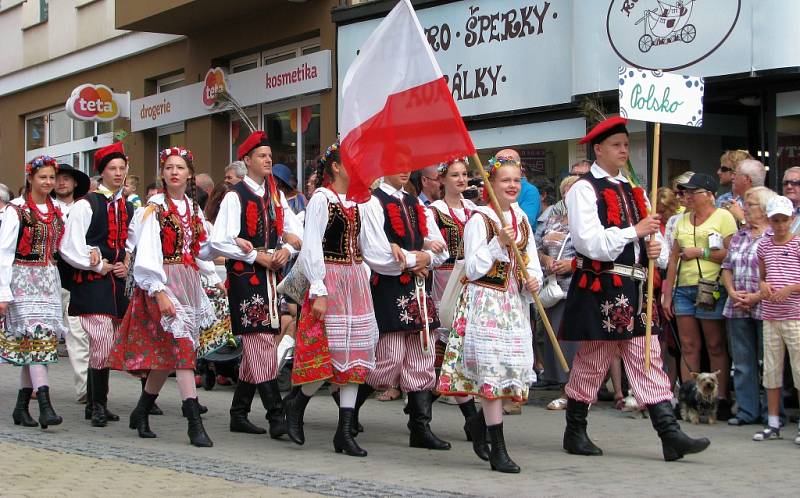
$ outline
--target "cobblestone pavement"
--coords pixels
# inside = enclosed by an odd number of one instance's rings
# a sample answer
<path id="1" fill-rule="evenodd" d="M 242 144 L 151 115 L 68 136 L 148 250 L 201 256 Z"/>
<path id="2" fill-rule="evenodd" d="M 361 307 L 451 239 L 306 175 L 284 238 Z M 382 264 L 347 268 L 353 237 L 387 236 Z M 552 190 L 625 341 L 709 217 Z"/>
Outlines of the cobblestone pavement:
<path id="1" fill-rule="evenodd" d="M 363 459 L 334 454 L 331 442 L 336 425 L 336 407 L 327 394 L 321 393 L 310 402 L 305 418 L 306 444 L 301 446 L 268 437 L 229 433 L 227 426 L 232 387 L 221 387 L 199 392 L 201 402 L 210 408 L 203 421 L 216 446 L 207 450 L 189 446 L 174 379 L 170 379 L 158 401 L 166 415 L 151 418 L 151 427 L 158 435 L 158 439 L 140 439 L 127 426 L 127 415 L 134 407 L 140 388 L 137 380 L 116 371 L 112 375 L 109 407 L 123 418 L 105 428 L 93 428 L 82 418 L 83 406 L 76 403 L 67 360 L 51 367 L 51 390 L 56 411 L 66 419 L 62 425 L 45 430 L 13 426 L 10 414 L 16 394 L 18 369 L 0 364 L 0 453 L 4 466 L 0 495 L 89 495 L 124 496 L 128 494 L 182 496 L 303 496 L 309 493 L 331 496 L 638 496 L 644 494 L 656 496 L 796 496 L 799 481 L 796 471 L 800 447 L 792 443 L 797 427 L 784 428 L 784 440 L 757 443 L 750 440 L 757 426 L 683 426 L 691 436 L 709 435 L 713 444 L 705 453 L 667 464 L 661 459 L 660 444 L 648 420 L 626 416 L 601 403 L 591 410 L 589 432 L 606 455 L 598 458 L 570 456 L 562 451 L 563 412 L 549 412 L 542 407 L 557 393 L 540 390 L 521 416 L 505 417 L 505 430 L 510 453 L 524 471 L 517 476 L 491 472 L 488 465 L 475 457 L 461 429 L 464 421 L 456 407 L 437 403 L 434 409 L 433 431 L 454 444 L 450 452 L 438 452 L 409 448 L 402 403 L 369 401 L 361 412 L 366 431 L 358 441 L 370 454 Z M 264 426 L 264 409 L 254 400 L 251 420 Z M 30 409 L 35 418 L 39 413 L 34 401 Z"/>

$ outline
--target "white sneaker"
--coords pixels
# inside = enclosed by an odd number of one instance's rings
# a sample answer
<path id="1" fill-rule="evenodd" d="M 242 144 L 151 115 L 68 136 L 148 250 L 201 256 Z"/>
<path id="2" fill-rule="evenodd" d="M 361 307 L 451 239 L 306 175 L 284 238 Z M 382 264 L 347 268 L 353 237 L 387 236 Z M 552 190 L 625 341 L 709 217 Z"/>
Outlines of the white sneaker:
<path id="1" fill-rule="evenodd" d="M 280 371 L 286 362 L 293 352 L 295 341 L 293 337 L 286 335 L 285 334 L 277 348 L 277 356 L 278 364 L 277 371 Z"/>

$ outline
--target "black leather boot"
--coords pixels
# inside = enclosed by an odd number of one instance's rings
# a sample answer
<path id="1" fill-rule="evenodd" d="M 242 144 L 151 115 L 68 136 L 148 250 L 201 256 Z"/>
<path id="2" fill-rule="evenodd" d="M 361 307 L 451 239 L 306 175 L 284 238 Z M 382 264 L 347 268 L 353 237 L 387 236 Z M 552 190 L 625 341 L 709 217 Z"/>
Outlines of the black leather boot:
<path id="1" fill-rule="evenodd" d="M 681 459 L 684 455 L 702 452 L 710 445 L 710 440 L 706 438 L 694 439 L 683 433 L 674 415 L 671 403 L 668 401 L 663 401 L 659 403 L 647 406 L 653 427 L 655 428 L 662 442 L 663 456 L 665 461 L 673 461 Z"/>
<path id="2" fill-rule="evenodd" d="M 467 441 L 472 441 L 472 436 L 469 427 L 469 419 L 477 413 L 477 410 L 474 399 L 471 398 L 470 400 L 464 403 L 460 403 L 458 406 L 463 415 L 465 420 L 464 429 Z"/>
<path id="3" fill-rule="evenodd" d="M 149 425 L 149 416 L 158 394 L 150 394 L 143 390 L 136 406 L 130 415 L 129 426 L 130 429 L 136 429 L 140 438 L 157 438 L 156 434 L 151 431 Z"/>
<path id="4" fill-rule="evenodd" d="M 284 407 L 286 415 L 286 427 L 289 438 L 298 445 L 303 445 L 305 441 L 303 426 L 303 419 L 305 410 L 311 397 L 307 396 L 300 390 L 294 396 L 289 399 L 284 401 Z"/>
<path id="5" fill-rule="evenodd" d="M 230 410 L 230 431 L 235 432 L 255 434 L 266 434 L 266 429 L 255 425 L 248 420 L 248 413 L 250 412 L 252 401 L 255 395 L 256 385 L 246 382 L 240 380 L 237 384 L 234 394 Z"/>
<path id="6" fill-rule="evenodd" d="M 340 408 L 338 426 L 333 440 L 334 448 L 336 453 L 344 453 L 350 456 L 363 457 L 367 457 L 367 451 L 360 447 L 353 436 L 353 424 L 355 413 L 355 408 Z"/>
<path id="7" fill-rule="evenodd" d="M 491 451 L 489 459 L 492 470 L 507 473 L 520 473 L 520 468 L 508 455 L 504 439 L 503 424 L 501 423 L 497 425 L 488 426 L 488 430 L 492 441 L 491 447 Z"/>
<path id="8" fill-rule="evenodd" d="M 449 450 L 451 447 L 450 443 L 442 440 L 432 433 L 429 425 L 432 418 L 432 408 L 433 396 L 430 391 L 408 392 L 408 399 L 409 421 L 407 425 L 411 432 L 410 437 L 410 447 L 419 448 L 425 448 L 433 450 Z"/>
<path id="9" fill-rule="evenodd" d="M 589 406 L 588 404 L 568 398 L 566 412 L 566 420 L 567 424 L 563 439 L 563 447 L 568 453 L 572 454 L 594 456 L 599 456 L 603 454 L 602 450 L 593 443 L 589 438 L 586 431 L 587 423 L 586 419 L 588 414 Z"/>
<path id="10" fill-rule="evenodd" d="M 357 436 L 359 432 L 363 432 L 364 430 L 362 425 L 357 421 L 358 417 L 357 408 L 355 408 L 354 423 L 352 427 L 353 431 L 353 437 Z M 340 408 L 340 394 L 338 390 L 331 393 L 331 395 L 335 402 L 336 406 Z M 356 401 L 356 405 L 358 408 L 358 397 Z M 365 400 L 368 398 L 364 398 Z"/>
<path id="11" fill-rule="evenodd" d="M 182 412 L 188 421 L 188 433 L 191 444 L 197 447 L 212 447 L 213 443 L 210 439 L 205 430 L 203 425 L 198 403 L 197 398 L 188 398 L 182 402 Z"/>
<path id="12" fill-rule="evenodd" d="M 88 367 L 87 372 L 87 397 L 86 404 L 84 410 L 85 420 L 91 420 L 93 413 L 93 379 L 95 370 Z"/>
<path id="13" fill-rule="evenodd" d="M 15 425 L 22 425 L 25 427 L 36 427 L 39 425 L 32 417 L 29 412 L 29 405 L 32 395 L 32 388 L 23 388 L 18 391 L 17 401 L 12 414 L 12 418 Z"/>
<path id="14" fill-rule="evenodd" d="M 490 449 L 487 439 L 487 427 L 485 421 L 484 414 L 482 410 L 476 412 L 473 416 L 468 419 L 465 426 L 470 432 L 473 449 L 476 455 L 481 459 L 485 461 L 489 461 Z"/>
<path id="15" fill-rule="evenodd" d="M 279 389 L 277 379 L 257 384 L 258 391 L 266 412 L 266 418 L 269 423 L 269 433 L 271 438 L 275 439 L 279 438 L 287 433 L 286 426 L 286 421 Z"/>
<path id="16" fill-rule="evenodd" d="M 106 411 L 105 401 L 106 392 L 103 386 L 102 370 L 96 369 L 89 369 L 90 382 L 89 383 L 91 392 L 90 396 L 91 402 L 90 418 L 92 427 L 105 427 L 108 422 Z"/>
<path id="17" fill-rule="evenodd" d="M 158 416 L 163 415 L 163 412 L 154 401 L 149 411 L 149 415 L 154 415 Z M 142 393 L 144 393 L 147 380 L 147 377 L 145 377 L 140 379 L 141 383 L 142 391 Z"/>
<path id="18" fill-rule="evenodd" d="M 120 417 L 116 414 L 112 413 L 107 406 L 107 400 L 109 389 L 109 379 L 110 369 L 106 368 L 98 371 L 102 384 L 103 388 L 102 397 L 102 402 L 105 410 L 105 414 L 107 421 L 115 422 L 120 420 Z"/>
<path id="19" fill-rule="evenodd" d="M 50 400 L 49 391 L 49 386 L 42 386 L 37 389 L 37 399 L 39 406 L 39 424 L 43 430 L 44 429 L 51 425 L 58 425 L 62 423 L 62 418 L 55 413 Z"/>

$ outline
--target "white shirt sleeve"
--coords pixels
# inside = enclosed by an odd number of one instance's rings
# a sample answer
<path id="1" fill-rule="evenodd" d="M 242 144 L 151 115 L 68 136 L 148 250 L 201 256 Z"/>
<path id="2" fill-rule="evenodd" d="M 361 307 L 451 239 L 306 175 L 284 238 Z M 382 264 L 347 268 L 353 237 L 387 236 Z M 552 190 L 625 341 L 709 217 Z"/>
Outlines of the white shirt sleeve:
<path id="1" fill-rule="evenodd" d="M 142 217 L 138 231 L 139 237 L 137 248 L 137 254 L 134 262 L 133 273 L 136 284 L 151 296 L 165 288 L 167 278 L 163 268 L 163 256 L 158 216 L 154 209 L 149 211 Z"/>
<path id="2" fill-rule="evenodd" d="M 593 186 L 587 180 L 578 180 L 568 192 L 566 200 L 569 219 L 569 227 L 574 246 L 578 253 L 599 261 L 614 261 L 622 252 L 628 243 L 638 240 L 634 226 L 622 229 L 616 227 L 604 228 L 597 213 L 597 197 Z"/>
<path id="3" fill-rule="evenodd" d="M 364 259 L 372 270 L 380 274 L 391 276 L 398 276 L 407 268 L 415 266 L 417 257 L 412 253 L 403 249 L 406 259 L 405 266 L 395 260 L 392 254 L 391 247 L 384 229 L 385 220 L 383 208 L 379 200 L 373 196 L 367 203 L 360 205 L 360 210 L 362 225 L 360 236 L 360 242 Z M 310 217 L 306 215 L 306 223 L 310 222 Z"/>
<path id="4" fill-rule="evenodd" d="M 446 245 L 443 237 L 436 223 L 434 215 L 431 208 L 426 207 L 421 201 L 417 201 L 422 205 L 426 214 L 426 221 L 428 236 L 426 237 L 426 241 L 438 241 Z M 446 247 L 442 252 L 436 253 L 430 250 L 425 251 L 431 256 L 431 267 L 437 267 L 444 263 L 450 256 Z"/>
<path id="5" fill-rule="evenodd" d="M 86 234 L 90 226 L 92 215 L 92 211 L 90 203 L 85 199 L 81 199 L 73 205 L 66 223 L 65 231 L 60 248 L 60 254 L 68 264 L 78 269 L 95 271 L 99 273 L 103 267 L 102 261 L 95 267 L 90 267 L 90 259 L 91 247 L 86 244 Z"/>
<path id="6" fill-rule="evenodd" d="M 210 235 L 210 245 L 211 249 L 215 255 L 222 256 L 231 259 L 244 261 L 249 264 L 253 264 L 258 253 L 255 249 L 247 253 L 241 250 L 235 242 L 241 230 L 241 204 L 237 192 L 228 192 L 224 197 L 221 203 L 219 212 L 212 232 Z"/>
<path id="7" fill-rule="evenodd" d="M 502 246 L 496 235 L 487 243 L 487 234 L 485 221 L 482 215 L 473 215 L 465 226 L 464 235 L 465 273 L 468 279 L 474 281 L 484 276 L 489 272 L 496 261 L 505 262 L 510 262 L 507 250 Z"/>
<path id="8" fill-rule="evenodd" d="M 284 232 L 293 234 L 298 237 L 303 241 L 304 231 L 303 224 L 298 217 L 290 207 L 282 191 L 279 193 L 284 214 Z M 294 256 L 298 254 L 298 250 L 289 244 L 282 245 L 282 247 L 288 250 L 291 256 Z"/>
<path id="9" fill-rule="evenodd" d="M 16 209 L 7 205 L 2 216 L 2 223 L 0 226 L 0 302 L 10 302 L 15 300 L 10 288 L 12 276 L 13 266 L 18 238 L 20 222 Z"/>
<path id="10" fill-rule="evenodd" d="M 319 192 L 311 197 L 306 207 L 307 218 L 305 227 L 303 244 L 297 264 L 310 283 L 309 297 L 312 299 L 316 297 L 328 295 L 324 280 L 326 271 L 322 246 L 322 242 L 328 221 L 328 199 L 323 192 Z"/>

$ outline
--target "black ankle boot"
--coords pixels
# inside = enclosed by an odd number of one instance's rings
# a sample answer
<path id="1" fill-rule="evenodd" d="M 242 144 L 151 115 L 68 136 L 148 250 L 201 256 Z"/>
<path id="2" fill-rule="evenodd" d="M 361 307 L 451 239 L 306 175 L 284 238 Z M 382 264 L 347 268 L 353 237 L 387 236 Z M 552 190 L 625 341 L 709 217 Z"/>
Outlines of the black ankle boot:
<path id="1" fill-rule="evenodd" d="M 659 403 L 647 406 L 653 427 L 655 428 L 662 442 L 663 456 L 665 461 L 673 461 L 683 458 L 684 455 L 702 452 L 710 445 L 710 441 L 706 438 L 694 439 L 683 433 L 676 419 L 670 401 L 663 401 Z"/>
<path id="2" fill-rule="evenodd" d="M 461 403 L 458 405 L 461 412 L 465 419 L 464 430 L 467 440 L 468 441 L 472 441 L 472 436 L 469 427 L 469 419 L 477 413 L 476 405 L 474 399 L 471 399 L 465 403 Z"/>
<path id="3" fill-rule="evenodd" d="M 149 411 L 149 415 L 153 415 L 158 416 L 163 415 L 163 412 L 158 405 L 154 402 L 150 408 Z M 144 392 L 147 379 L 147 377 L 145 377 L 140 379 L 142 390 L 142 392 Z"/>
<path id="4" fill-rule="evenodd" d="M 492 441 L 490 455 L 489 459 L 492 470 L 507 473 L 520 473 L 520 468 L 508 455 L 504 439 L 503 424 L 501 423 L 497 425 L 488 426 L 488 430 Z"/>
<path id="5" fill-rule="evenodd" d="M 354 416 L 354 423 L 352 429 L 353 438 L 357 436 L 359 432 L 363 432 L 363 427 L 357 420 L 357 412 Z M 331 395 L 334 400 L 337 407 L 340 407 L 340 394 L 338 390 L 331 393 Z"/>
<path id="6" fill-rule="evenodd" d="M 39 406 L 39 424 L 43 430 L 49 426 L 54 425 L 58 425 L 62 423 L 62 418 L 55 413 L 50 400 L 49 391 L 49 386 L 42 386 L 37 389 L 37 399 Z"/>
<path id="7" fill-rule="evenodd" d="M 344 453 L 350 456 L 363 457 L 367 457 L 367 451 L 360 447 L 353 436 L 353 424 L 355 413 L 355 408 L 340 408 L 338 426 L 333 440 L 334 448 L 336 453 Z"/>
<path id="8" fill-rule="evenodd" d="M 566 420 L 567 424 L 563 439 L 563 447 L 568 453 L 572 454 L 594 456 L 599 456 L 603 454 L 602 450 L 593 443 L 589 438 L 586 431 L 587 423 L 586 419 L 588 414 L 589 404 L 568 398 L 566 410 Z"/>
<path id="9" fill-rule="evenodd" d="M 23 388 L 18 391 L 18 396 L 15 408 L 12 413 L 12 418 L 15 425 L 21 425 L 25 427 L 36 427 L 39 425 L 31 416 L 29 412 L 29 405 L 32 395 L 32 388 Z"/>
<path id="10" fill-rule="evenodd" d="M 246 382 L 240 380 L 237 384 L 234 394 L 230 410 L 230 431 L 235 432 L 255 434 L 265 434 L 267 429 L 254 425 L 249 421 L 248 416 L 255 393 L 256 389 L 256 385 Z"/>
<path id="11" fill-rule="evenodd" d="M 473 416 L 469 418 L 464 427 L 469 430 L 471 438 L 473 449 L 476 455 L 481 459 L 485 461 L 489 461 L 490 449 L 487 439 L 487 427 L 485 421 L 484 414 L 482 410 L 476 412 Z"/>
<path id="12" fill-rule="evenodd" d="M 130 416 L 129 429 L 136 429 L 140 438 L 157 438 L 156 434 L 151 431 L 149 425 L 149 420 L 150 410 L 159 394 L 150 394 L 143 390 L 137 404 Z"/>
<path id="13" fill-rule="evenodd" d="M 286 415 L 286 427 L 289 438 L 298 445 L 303 445 L 305 441 L 303 426 L 303 419 L 305 410 L 311 397 L 307 396 L 301 390 L 296 393 L 294 397 L 284 401 L 284 407 Z"/>
<path id="14" fill-rule="evenodd" d="M 432 418 L 432 408 L 433 396 L 430 391 L 408 392 L 408 399 L 409 421 L 407 425 L 411 432 L 410 437 L 410 447 L 421 448 L 425 448 L 433 450 L 449 450 L 451 447 L 450 443 L 438 438 L 431 430 L 429 425 Z"/>
<path id="15" fill-rule="evenodd" d="M 266 412 L 266 418 L 269 424 L 269 433 L 271 438 L 275 439 L 279 438 L 287 433 L 285 415 L 279 388 L 276 378 L 273 380 L 261 383 L 256 386 Z"/>
<path id="16" fill-rule="evenodd" d="M 182 402 L 182 412 L 188 421 L 188 433 L 191 444 L 197 447 L 212 447 L 213 443 L 210 439 L 205 430 L 203 425 L 198 403 L 197 398 L 188 398 Z"/>

